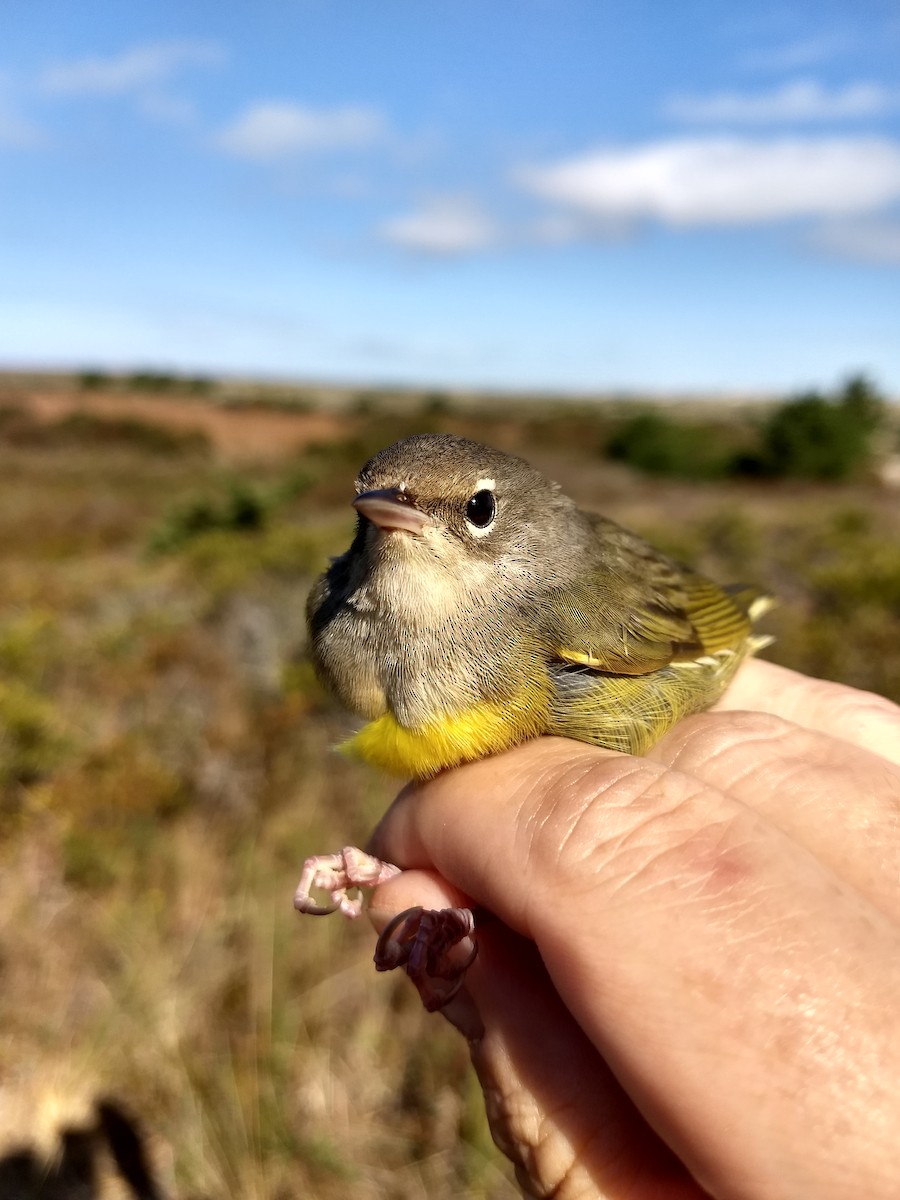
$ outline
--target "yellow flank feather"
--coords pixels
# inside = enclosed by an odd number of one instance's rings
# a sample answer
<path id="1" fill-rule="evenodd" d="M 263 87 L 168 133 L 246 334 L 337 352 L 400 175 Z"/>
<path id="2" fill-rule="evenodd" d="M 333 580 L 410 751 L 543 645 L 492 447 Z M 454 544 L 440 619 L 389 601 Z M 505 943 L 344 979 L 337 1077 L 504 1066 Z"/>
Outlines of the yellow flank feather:
<path id="1" fill-rule="evenodd" d="M 480 702 L 464 712 L 445 716 L 418 729 L 403 728 L 391 713 L 387 713 L 366 725 L 361 731 L 340 746 L 341 751 L 395 775 L 422 779 L 437 774 L 440 770 L 502 751 L 524 740 L 540 735 L 547 725 L 547 699 L 536 686 L 528 696 L 524 695 L 513 700 Z"/>
<path id="2" fill-rule="evenodd" d="M 674 663 L 643 676 L 591 674 L 575 675 L 560 681 L 563 691 L 552 707 L 550 722 L 544 731 L 631 754 L 643 754 L 669 729 L 684 717 L 708 708 L 723 692 L 744 658 L 756 648 L 754 638 L 748 638 L 733 650 L 723 650 L 683 663 Z"/>

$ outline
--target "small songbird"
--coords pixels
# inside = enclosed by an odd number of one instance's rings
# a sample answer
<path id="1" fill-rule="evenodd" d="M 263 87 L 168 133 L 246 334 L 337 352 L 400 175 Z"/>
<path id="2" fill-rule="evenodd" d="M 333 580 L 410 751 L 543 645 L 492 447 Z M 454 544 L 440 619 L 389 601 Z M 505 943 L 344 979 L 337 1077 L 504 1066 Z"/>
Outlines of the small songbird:
<path id="1" fill-rule="evenodd" d="M 643 753 L 680 718 L 707 708 L 721 695 L 743 659 L 772 640 L 752 633 L 753 623 L 771 602 L 752 587 L 721 587 L 604 517 L 584 512 L 553 483 L 522 459 L 467 439 L 446 435 L 419 435 L 393 444 L 367 462 L 356 481 L 358 524 L 352 544 L 317 581 L 307 607 L 312 660 L 321 679 L 349 709 L 368 721 L 345 749 L 392 773 L 420 779 L 544 734 L 559 735 L 633 754 Z M 335 906 L 353 912 L 345 887 L 384 878 L 362 853 L 349 851 L 305 872 L 296 903 L 303 911 L 324 911 L 308 896 L 311 885 L 330 888 Z"/>

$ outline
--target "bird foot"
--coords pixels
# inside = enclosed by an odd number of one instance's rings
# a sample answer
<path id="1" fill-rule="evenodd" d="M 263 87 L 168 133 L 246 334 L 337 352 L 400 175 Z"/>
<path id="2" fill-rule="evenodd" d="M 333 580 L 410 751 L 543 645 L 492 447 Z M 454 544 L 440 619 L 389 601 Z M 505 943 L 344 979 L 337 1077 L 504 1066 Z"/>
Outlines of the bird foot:
<path id="1" fill-rule="evenodd" d="M 340 853 L 314 856 L 306 859 L 294 899 L 294 906 L 299 912 L 314 915 L 325 915 L 340 910 L 347 918 L 356 918 L 362 910 L 363 901 L 361 896 L 349 897 L 349 888 L 374 888 L 400 873 L 400 869 L 354 847 L 345 847 Z M 312 889 L 320 889 L 330 894 L 330 903 L 318 903 L 311 895 Z"/>
<path id="2" fill-rule="evenodd" d="M 474 913 L 469 909 L 459 908 L 427 910 L 419 906 L 404 911 L 391 920 L 378 939 L 374 959 L 377 971 L 388 971 L 402 965 L 417 989 L 427 1011 L 437 1011 L 446 1005 L 457 993 L 462 985 L 465 974 L 477 954 L 477 943 L 472 942 L 470 951 L 463 959 L 449 953 L 473 934 L 475 925 Z"/>

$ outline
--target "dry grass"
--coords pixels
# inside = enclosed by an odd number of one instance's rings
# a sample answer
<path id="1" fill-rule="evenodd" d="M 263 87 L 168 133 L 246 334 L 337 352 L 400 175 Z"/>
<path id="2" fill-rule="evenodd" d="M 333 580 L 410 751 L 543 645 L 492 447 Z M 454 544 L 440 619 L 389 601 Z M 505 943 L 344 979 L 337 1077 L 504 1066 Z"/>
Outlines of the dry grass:
<path id="1" fill-rule="evenodd" d="M 164 554 L 148 550 L 193 497 L 220 503 L 235 488 L 234 472 L 193 442 L 161 451 L 137 439 L 43 438 L 0 444 L 0 1085 L 0 1196 L 91 1196 L 123 1196 L 121 1152 L 129 1131 L 140 1138 L 156 1186 L 134 1194 L 217 1200 L 279 1200 L 290 1197 L 512 1197 L 518 1194 L 490 1143 L 461 1042 L 435 1017 L 424 1016 L 402 980 L 374 975 L 368 929 L 296 917 L 290 899 L 305 854 L 365 838 L 395 786 L 330 752 L 349 722 L 319 690 L 303 661 L 303 603 L 310 580 L 346 541 L 351 522 L 344 501 L 364 453 L 411 427 L 452 427 L 530 454 L 581 498 L 725 579 L 754 579 L 774 589 L 784 602 L 772 621 L 780 661 L 900 697 L 900 521 L 894 500 L 872 488 L 791 488 L 649 483 L 599 458 L 583 416 L 552 440 L 539 422 L 431 412 L 404 418 L 346 417 L 340 440 L 237 478 L 264 498 L 258 526 L 179 533 Z"/>

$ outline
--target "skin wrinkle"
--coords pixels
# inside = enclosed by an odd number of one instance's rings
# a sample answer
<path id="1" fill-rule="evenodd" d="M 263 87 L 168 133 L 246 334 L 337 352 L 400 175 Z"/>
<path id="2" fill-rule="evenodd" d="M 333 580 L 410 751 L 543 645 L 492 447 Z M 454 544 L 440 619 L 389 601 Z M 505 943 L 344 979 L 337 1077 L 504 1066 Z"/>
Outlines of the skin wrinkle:
<path id="1" fill-rule="evenodd" d="M 671 821 L 683 806 L 695 801 L 708 790 L 691 776 L 666 773 L 661 769 L 637 792 L 627 788 L 628 781 L 646 775 L 646 768 L 638 764 L 610 785 L 596 782 L 597 767 L 586 772 L 581 769 L 573 772 L 577 786 L 584 789 L 586 779 L 592 778 L 587 787 L 589 798 L 578 810 L 561 840 L 550 825 L 551 861 L 570 888 L 580 873 L 588 882 L 601 873 L 609 879 L 608 862 L 622 864 L 616 891 L 642 875 L 649 875 L 656 862 L 652 859 L 636 867 L 624 868 L 624 854 L 632 843 L 638 843 L 654 825 L 661 821 Z M 619 810 L 628 815 L 641 814 L 640 819 L 613 837 L 603 829 L 602 835 L 592 836 L 595 828 L 608 827 L 610 814 Z M 668 788 L 674 778 L 688 790 L 676 797 L 676 802 L 661 810 L 658 804 L 660 781 Z M 583 840 L 584 850 L 567 858 L 566 849 L 579 837 Z M 665 884 L 684 872 L 673 873 L 664 870 L 659 873 L 659 881 Z M 654 802 L 651 811 L 641 810 L 646 800 Z M 658 840 L 665 845 L 669 835 L 664 829 Z M 555 816 L 560 806 L 554 801 L 549 807 Z M 541 877 L 541 862 L 536 865 L 537 877 Z M 589 819 L 593 823 L 584 834 L 585 824 Z M 605 773 L 608 764 L 604 763 L 599 773 Z M 724 829 L 720 835 L 724 843 L 726 834 Z"/>
<path id="2" fill-rule="evenodd" d="M 579 755 L 559 769 L 558 762 L 549 767 L 546 778 L 528 778 L 528 794 L 524 799 L 522 807 L 527 812 L 532 795 L 531 815 L 526 816 L 522 823 L 527 833 L 525 868 L 530 877 L 550 880 L 548 891 L 555 892 L 558 878 L 568 885 L 574 876 L 564 865 L 567 849 L 587 814 L 596 812 L 599 804 L 611 811 L 618 807 L 614 802 L 615 790 L 640 773 L 631 759 L 612 755 L 599 764 L 593 756 Z M 594 779 L 612 774 L 619 776 L 608 782 L 594 783 Z M 579 866 L 582 859 L 578 856 L 572 860 L 572 866 Z M 552 786 L 547 782 L 552 777 Z"/>
<path id="3" fill-rule="evenodd" d="M 869 796 L 856 797 L 853 806 L 846 805 L 846 795 L 853 794 L 860 767 L 870 770 L 874 767 L 884 779 L 884 797 L 879 805 L 882 811 L 896 813 L 900 810 L 900 786 L 888 764 L 881 762 L 867 763 L 863 760 L 869 756 L 865 750 L 858 750 L 852 755 L 838 752 L 818 735 L 812 734 L 807 739 L 791 738 L 790 755 L 782 754 L 782 759 L 798 769 L 785 774 L 787 782 L 802 780 L 804 776 L 820 775 L 815 801 L 820 808 L 824 791 L 830 790 L 841 800 L 834 808 L 845 814 L 868 813 Z M 736 779 L 736 785 L 744 784 L 750 775 L 742 773 Z M 806 789 L 802 788 L 797 791 L 802 797 Z M 773 807 L 773 817 L 780 810 Z"/>
<path id="4" fill-rule="evenodd" d="M 553 839 L 546 836 L 546 827 L 559 818 L 554 805 L 546 803 L 546 798 L 552 795 L 557 787 L 564 790 L 569 784 L 569 775 L 573 775 L 574 795 L 578 795 L 578 784 L 587 772 L 577 764 L 572 764 L 571 772 L 567 771 L 562 781 L 554 781 L 552 788 L 550 782 L 553 775 L 553 764 L 547 763 L 537 772 L 517 771 L 511 782 L 511 794 L 517 797 L 514 821 L 515 837 L 514 860 L 523 864 L 522 868 L 531 879 L 543 879 L 541 865 L 548 842 L 552 845 Z M 526 894 L 523 912 L 523 933 L 533 929 L 533 913 L 536 904 L 538 910 L 548 900 L 543 891 L 535 889 Z"/>
<path id="5" fill-rule="evenodd" d="M 598 873 L 609 878 L 611 863 L 618 862 L 624 846 L 663 815 L 657 810 L 648 812 L 642 802 L 648 797 L 655 800 L 663 775 L 654 775 L 653 779 L 645 782 L 646 771 L 628 760 L 610 759 L 597 771 L 579 772 L 581 790 L 572 793 L 582 799 L 573 812 L 571 803 L 549 803 L 549 818 L 541 825 L 542 842 L 535 845 L 537 878 L 549 877 L 552 892 L 561 886 L 580 891 L 578 881 L 582 879 L 589 890 Z M 611 767 L 617 777 L 612 781 L 599 782 L 597 776 L 609 776 Z M 568 817 L 562 832 L 558 830 L 561 811 Z M 630 823 L 624 830 L 617 828 L 624 817 Z"/>
<path id="6" fill-rule="evenodd" d="M 838 1133 L 827 1115 L 829 1106 L 822 1103 L 824 1093 L 831 1090 L 838 1100 L 831 1111 L 846 1113 L 848 1106 L 856 1109 L 862 1121 L 869 1122 L 873 1099 L 865 1081 L 855 1074 L 849 1091 L 844 1085 L 839 1068 L 846 1055 L 846 1044 L 840 1035 L 824 1033 L 824 1043 L 817 1045 L 823 1034 L 823 1019 L 816 1019 L 812 1024 L 807 1011 L 791 1025 L 790 1019 L 781 1020 L 776 1027 L 776 1035 L 770 1043 L 771 1051 L 777 1051 L 779 1059 L 792 1064 L 789 1074 L 774 1069 L 769 1085 L 779 1090 L 791 1105 L 803 1104 L 810 1148 L 829 1146 Z M 791 1169 L 790 1148 L 781 1169 L 789 1174 Z M 760 1103 L 771 1103 L 771 1095 L 761 1095 Z M 812 1093 L 817 1093 L 815 1103 L 808 1105 Z M 792 1005 L 796 1008 L 796 1000 L 792 997 Z"/>
<path id="7" fill-rule="evenodd" d="M 743 908 L 746 904 L 746 887 L 737 888 L 752 879 L 755 892 L 759 895 L 762 884 L 753 862 L 753 841 L 752 837 L 740 838 L 741 814 L 706 825 L 671 847 L 669 857 L 682 860 L 683 866 L 676 865 L 676 871 L 672 873 L 672 884 L 678 891 L 702 901 L 705 911 L 720 913 L 733 907 L 738 900 Z"/>
<path id="8" fill-rule="evenodd" d="M 526 791 L 540 798 L 536 806 L 541 817 L 524 820 L 520 826 L 528 832 L 526 875 L 539 881 L 550 878 L 550 886 L 533 890 L 524 925 L 539 935 L 548 898 L 551 905 L 560 886 L 572 894 L 582 877 L 590 889 L 598 875 L 605 880 L 604 906 L 608 909 L 619 893 L 626 893 L 626 908 L 634 904 L 634 893 L 627 888 L 637 878 L 654 876 L 657 887 L 694 890 L 708 909 L 716 909 L 720 919 L 729 907 L 734 911 L 729 927 L 745 913 L 749 899 L 760 905 L 764 899 L 747 886 L 738 896 L 735 885 L 750 876 L 745 868 L 735 876 L 732 862 L 727 880 L 722 878 L 722 849 L 727 847 L 732 858 L 743 853 L 741 846 L 728 847 L 728 836 L 738 828 L 736 822 L 721 822 L 715 832 L 715 845 L 711 851 L 708 818 L 701 818 L 703 857 L 711 863 L 698 877 L 696 844 L 676 842 L 665 854 L 619 872 L 613 887 L 607 863 L 623 863 L 622 848 L 646 835 L 646 830 L 661 821 L 672 821 L 685 805 L 702 803 L 701 797 L 711 790 L 698 787 L 693 777 L 681 776 L 678 782 L 689 790 L 664 811 L 642 812 L 641 798 L 653 795 L 664 775 L 656 772 L 641 792 L 634 792 L 633 783 L 647 773 L 640 763 L 623 773 L 618 769 L 630 760 L 611 759 L 585 772 L 583 763 L 576 764 L 557 781 L 557 788 L 548 794 L 544 778 L 527 777 Z M 561 838 L 558 832 L 560 813 L 568 810 L 563 795 L 571 788 L 582 789 L 571 794 L 588 797 L 569 821 Z M 629 817 L 631 826 L 611 840 L 607 831 L 594 835 L 594 828 L 608 826 L 612 814 Z M 612 766 L 620 774 L 612 790 L 597 782 L 597 776 L 607 776 Z M 575 838 L 583 839 L 586 851 L 568 856 L 567 849 Z M 652 840 L 664 845 L 671 835 L 664 831 Z M 687 829 L 698 823 L 688 815 L 683 822 Z M 519 811 L 529 806 L 527 794 L 519 803 Z M 717 882 L 710 891 L 709 880 L 718 876 Z M 586 820 L 593 823 L 584 834 Z"/>
<path id="9" fill-rule="evenodd" d="M 555 1172 L 558 1178 L 543 1195 L 549 1198 L 573 1198 L 585 1194 L 575 1178 L 579 1163 L 588 1160 L 587 1151 L 591 1143 L 598 1141 L 603 1135 L 598 1131 L 577 1141 L 567 1140 L 568 1161 L 564 1168 Z M 548 1112 L 539 1120 L 537 1135 L 529 1157 L 535 1168 L 529 1171 L 529 1177 L 546 1178 L 547 1168 L 541 1166 L 542 1161 L 559 1157 L 559 1136 L 554 1124 L 565 1126 L 565 1120 L 560 1120 L 571 1106 L 567 1105 Z M 570 1193 L 570 1185 L 579 1189 Z"/>
<path id="10" fill-rule="evenodd" d="M 856 887 L 871 886 L 878 893 L 872 898 L 888 915 L 896 915 L 900 904 L 896 886 L 889 883 L 889 875 L 900 869 L 900 844 L 895 836 L 900 817 L 896 805 L 869 810 L 869 797 L 862 797 L 848 818 L 843 798 L 855 790 L 857 772 L 845 763 L 810 766 L 800 756 L 761 766 L 755 775 L 748 773 L 736 782 L 734 790 L 739 799 L 745 784 L 751 795 L 754 788 L 779 797 L 781 804 L 769 806 L 766 817 L 795 840 L 797 815 L 805 816 L 800 803 L 793 797 L 807 795 L 814 798 L 804 807 L 819 819 L 807 822 L 804 843 Z M 884 866 L 883 882 L 876 886 L 872 881 L 872 854 L 874 850 Z M 844 840 L 835 843 L 829 829 L 839 821 L 844 831 Z"/>
<path id="11" fill-rule="evenodd" d="M 626 905 L 633 905 L 637 881 L 645 881 L 638 894 L 652 887 L 693 888 L 709 902 L 709 879 L 717 876 L 719 881 L 712 893 L 720 900 L 727 883 L 729 891 L 749 873 L 747 867 L 738 868 L 735 860 L 743 853 L 739 846 L 728 845 L 729 834 L 738 827 L 733 819 L 720 820 L 711 828 L 707 819 L 698 822 L 690 812 L 694 807 L 715 808 L 721 802 L 712 790 L 691 776 L 675 772 L 655 772 L 651 779 L 643 780 L 647 770 L 638 768 L 620 777 L 611 790 L 590 782 L 587 802 L 580 805 L 561 840 L 551 826 L 547 832 L 556 857 L 551 860 L 569 891 L 583 878 L 587 892 L 592 890 L 598 878 L 603 879 L 607 908 L 624 892 Z M 688 829 L 699 827 L 701 832 L 686 843 L 671 835 L 673 823 Z M 703 843 L 703 858 L 711 864 L 698 879 L 695 845 Z M 624 828 L 609 828 L 615 816 L 628 820 Z M 710 829 L 714 827 L 715 847 L 709 850 Z M 644 785 L 639 790 L 625 786 L 636 781 Z M 727 848 L 728 864 L 722 855 Z"/>
<path id="12" fill-rule="evenodd" d="M 754 712 L 732 712 L 729 717 L 731 728 L 738 737 L 723 738 L 721 730 L 697 716 L 687 718 L 649 750 L 647 757 L 655 761 L 671 762 L 672 766 L 681 766 L 685 757 L 692 766 L 699 760 L 707 767 L 713 765 L 721 755 L 733 750 L 736 743 L 763 743 L 776 747 L 782 739 L 796 731 L 798 727 L 781 718 Z M 671 746 L 676 746 L 675 755 L 671 756 Z"/>
<path id="13" fill-rule="evenodd" d="M 746 797 L 768 820 L 816 853 L 858 887 L 876 890 L 878 907 L 892 916 L 900 910 L 900 895 L 893 880 L 900 872 L 900 792 L 891 767 L 866 749 L 837 742 L 816 731 L 805 730 L 765 715 L 735 713 L 742 734 L 753 725 L 774 735 L 761 754 L 749 757 L 740 739 L 697 735 L 698 730 L 674 731 L 668 748 L 674 762 L 686 770 L 702 770 L 707 778 L 723 777 L 731 780 L 730 794 L 741 803 Z M 885 785 L 857 798 L 852 807 L 846 805 L 846 796 L 855 794 L 860 769 L 878 772 Z M 835 840 L 833 827 L 839 824 L 845 836 Z M 792 759 L 784 761 L 789 746 Z"/>
<path id="14" fill-rule="evenodd" d="M 687 879 L 679 864 L 673 872 L 668 863 L 674 859 L 681 859 L 686 847 L 679 843 L 672 844 L 669 828 L 680 814 L 708 789 L 701 786 L 680 796 L 668 806 L 638 813 L 631 825 L 605 846 L 602 858 L 597 852 L 599 847 L 593 846 L 585 856 L 588 878 L 602 871 L 608 893 L 607 904 L 613 907 L 621 897 L 625 907 L 632 905 L 635 897 L 648 898 L 652 891 L 666 888 L 679 889 Z M 656 799 L 660 780 L 654 780 L 635 801 Z"/>
<path id="15" fill-rule="evenodd" d="M 715 963 L 695 966 L 692 959 L 685 957 L 678 972 L 681 982 L 708 1003 L 720 1008 L 728 1003 L 731 996 L 766 982 L 767 973 L 771 981 L 772 998 L 763 1009 L 732 1025 L 734 1055 L 742 1058 L 745 1036 L 754 1032 L 754 1028 L 760 1020 L 782 1019 L 787 1010 L 794 1007 L 792 998 L 798 994 L 811 995 L 804 979 L 799 979 L 788 965 L 778 971 L 765 973 L 745 967 L 746 954 L 739 953 L 744 945 L 751 954 L 760 941 L 765 941 L 766 930 L 772 930 L 771 943 L 777 947 L 778 962 L 789 962 L 797 953 L 808 949 L 804 940 L 785 938 L 784 933 L 791 926 L 792 918 L 770 917 L 770 919 L 750 932 L 745 928 L 736 928 L 733 921 L 724 932 L 721 957 Z M 726 1044 L 707 1047 L 698 1044 L 697 1053 L 718 1061 L 726 1051 Z M 823 962 L 831 961 L 827 952 L 819 956 Z"/>
<path id="16" fill-rule="evenodd" d="M 744 726 L 744 721 L 735 721 L 735 728 L 725 737 L 695 739 L 690 734 L 682 739 L 673 756 L 673 763 L 688 771 L 702 769 L 705 776 L 729 778 L 731 795 L 735 795 L 748 780 L 757 780 L 759 771 L 772 766 L 780 767 L 788 758 L 795 760 L 806 772 L 811 769 L 808 760 L 826 753 L 826 761 L 817 763 L 818 770 L 830 772 L 847 770 L 846 755 L 836 753 L 828 740 L 815 733 L 800 729 L 776 718 L 777 723 L 767 730 L 762 728 L 770 719 L 758 723 L 756 738 Z M 774 795 L 783 783 L 792 777 L 788 776 L 774 776 L 769 786 L 753 788 L 753 797 Z M 748 756 L 746 742 L 751 741 L 759 748 L 760 754 Z M 787 805 L 771 806 L 773 819 Z M 755 808 L 764 808 L 757 801 Z"/>
<path id="17" fill-rule="evenodd" d="M 777 757 L 779 745 L 785 740 L 781 730 L 774 737 L 758 732 L 757 737 L 745 737 L 745 730 L 735 730 L 733 735 L 725 737 L 720 732 L 713 735 L 706 735 L 705 727 L 701 727 L 700 736 L 689 730 L 672 757 L 672 767 L 687 774 L 694 774 L 699 768 L 710 783 L 719 778 L 728 780 L 728 794 L 736 800 L 738 786 L 746 780 L 755 778 L 760 769 Z M 753 742 L 759 753 L 748 754 L 747 741 Z M 649 757 L 654 758 L 654 750 Z M 759 788 L 751 794 L 756 795 Z"/>
<path id="18" fill-rule="evenodd" d="M 538 935 L 551 976 L 555 978 L 557 984 L 567 990 L 578 983 L 573 981 L 576 973 L 589 990 L 596 990 L 593 975 L 596 965 L 596 945 L 592 943 L 590 932 L 586 933 L 586 943 L 576 957 L 582 965 L 575 969 L 569 947 L 575 939 L 571 930 L 561 931 L 556 927 L 546 929 L 544 936 Z M 680 1035 L 678 1028 L 660 1026 L 645 1030 L 643 1037 L 656 1043 L 661 1051 L 667 1051 L 670 1038 L 678 1039 Z M 607 988 L 607 1003 L 612 1003 L 614 1007 L 631 1007 L 634 1002 L 633 992 L 628 995 L 618 994 L 617 1001 Z M 609 910 L 605 895 L 601 906 L 605 912 Z M 736 944 L 733 927 L 729 936 L 732 945 Z M 742 913 L 746 912 L 746 897 L 740 907 Z M 624 906 L 632 912 L 634 907 L 634 903 Z M 601 968 L 598 973 L 601 979 L 605 974 Z M 594 969 L 587 965 L 592 959 L 594 963 Z M 777 922 L 783 928 L 785 923 L 783 919 Z M 759 900 L 758 893 L 754 898 L 755 903 Z M 585 941 L 579 936 L 578 941 Z M 660 982 L 666 983 L 664 977 Z"/>

